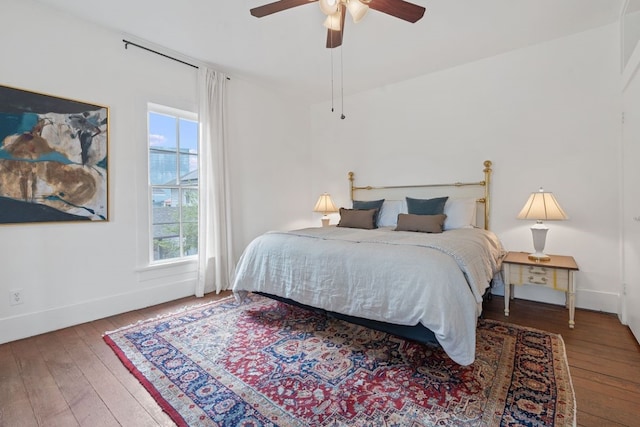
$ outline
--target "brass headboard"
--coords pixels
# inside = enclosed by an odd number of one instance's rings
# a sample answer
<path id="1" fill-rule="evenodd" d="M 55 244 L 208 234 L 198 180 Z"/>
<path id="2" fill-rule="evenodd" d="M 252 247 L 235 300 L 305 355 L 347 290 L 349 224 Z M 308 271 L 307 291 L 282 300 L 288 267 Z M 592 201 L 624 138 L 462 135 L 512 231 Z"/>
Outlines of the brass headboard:
<path id="1" fill-rule="evenodd" d="M 483 215 L 484 219 L 483 223 L 484 229 L 489 229 L 490 195 L 490 184 L 492 169 L 491 170 L 492 162 L 486 159 L 483 164 L 484 180 L 476 182 L 459 182 L 443 184 L 429 184 L 407 185 L 381 186 L 356 186 L 354 183 L 354 173 L 350 171 L 348 175 L 350 183 L 350 197 L 353 202 L 355 191 L 366 190 L 379 190 L 402 189 L 410 189 L 455 187 L 455 188 L 476 186 L 477 187 L 484 187 L 484 196 L 477 199 L 477 202 L 483 205 Z"/>

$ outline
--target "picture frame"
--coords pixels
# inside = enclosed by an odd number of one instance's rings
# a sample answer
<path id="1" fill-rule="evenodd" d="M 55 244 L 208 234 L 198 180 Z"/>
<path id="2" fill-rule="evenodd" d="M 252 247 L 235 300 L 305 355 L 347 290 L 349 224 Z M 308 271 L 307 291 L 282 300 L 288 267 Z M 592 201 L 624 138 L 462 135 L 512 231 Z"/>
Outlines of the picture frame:
<path id="1" fill-rule="evenodd" d="M 68 221 L 108 221 L 108 163 L 109 141 L 109 107 L 55 96 L 7 86 L 0 85 L 0 224 L 34 223 Z"/>

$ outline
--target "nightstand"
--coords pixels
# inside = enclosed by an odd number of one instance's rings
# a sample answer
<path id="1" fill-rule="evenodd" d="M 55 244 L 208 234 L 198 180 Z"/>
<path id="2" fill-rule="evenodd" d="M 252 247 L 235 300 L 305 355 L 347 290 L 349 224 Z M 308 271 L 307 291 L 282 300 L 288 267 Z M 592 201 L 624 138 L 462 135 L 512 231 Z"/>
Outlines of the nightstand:
<path id="1" fill-rule="evenodd" d="M 509 316 L 509 305 L 514 285 L 528 285 L 541 286 L 552 289 L 565 292 L 566 298 L 566 305 L 569 310 L 569 327 L 574 329 L 575 301 L 575 277 L 574 272 L 579 270 L 574 258 L 570 256 L 550 255 L 550 261 L 535 261 L 528 258 L 529 253 L 521 252 L 509 252 L 503 260 L 503 277 L 505 284 L 504 298 L 505 302 L 505 316 Z"/>

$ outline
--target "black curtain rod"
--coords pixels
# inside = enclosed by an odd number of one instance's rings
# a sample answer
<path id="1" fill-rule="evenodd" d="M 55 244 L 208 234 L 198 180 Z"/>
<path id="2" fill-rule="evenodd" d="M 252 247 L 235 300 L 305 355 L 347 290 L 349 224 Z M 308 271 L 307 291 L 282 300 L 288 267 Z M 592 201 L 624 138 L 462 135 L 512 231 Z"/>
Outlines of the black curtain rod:
<path id="1" fill-rule="evenodd" d="M 125 49 L 127 49 L 129 45 L 133 45 L 134 46 L 153 53 L 164 57 L 194 68 L 199 69 L 199 67 L 195 65 L 181 60 L 170 56 L 152 49 L 146 47 L 127 40 L 123 39 L 123 43 L 125 43 Z"/>
<path id="2" fill-rule="evenodd" d="M 123 39 L 122 42 L 125 43 L 125 49 L 128 49 L 128 45 L 132 45 L 141 49 L 145 50 L 172 60 L 194 68 L 199 69 L 199 66 L 192 64 L 171 56 L 165 54 L 152 49 L 146 47 L 130 41 Z M 231 80 L 228 76 L 226 80 Z"/>

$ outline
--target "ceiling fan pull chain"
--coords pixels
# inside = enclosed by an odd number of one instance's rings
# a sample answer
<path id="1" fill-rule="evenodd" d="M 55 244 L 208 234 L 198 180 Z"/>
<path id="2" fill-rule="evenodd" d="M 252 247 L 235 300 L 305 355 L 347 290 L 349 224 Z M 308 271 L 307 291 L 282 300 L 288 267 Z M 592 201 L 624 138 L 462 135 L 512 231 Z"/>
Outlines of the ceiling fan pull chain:
<path id="1" fill-rule="evenodd" d="M 333 49 L 330 49 L 331 67 L 331 112 L 334 112 L 334 68 L 333 53 Z M 332 35 L 331 33 L 331 37 L 332 39 Z"/>
<path id="2" fill-rule="evenodd" d="M 344 82 L 343 61 L 343 47 L 341 44 L 340 49 L 340 53 L 341 59 L 340 57 L 341 75 L 341 118 L 343 121 L 346 117 L 344 114 Z"/>

